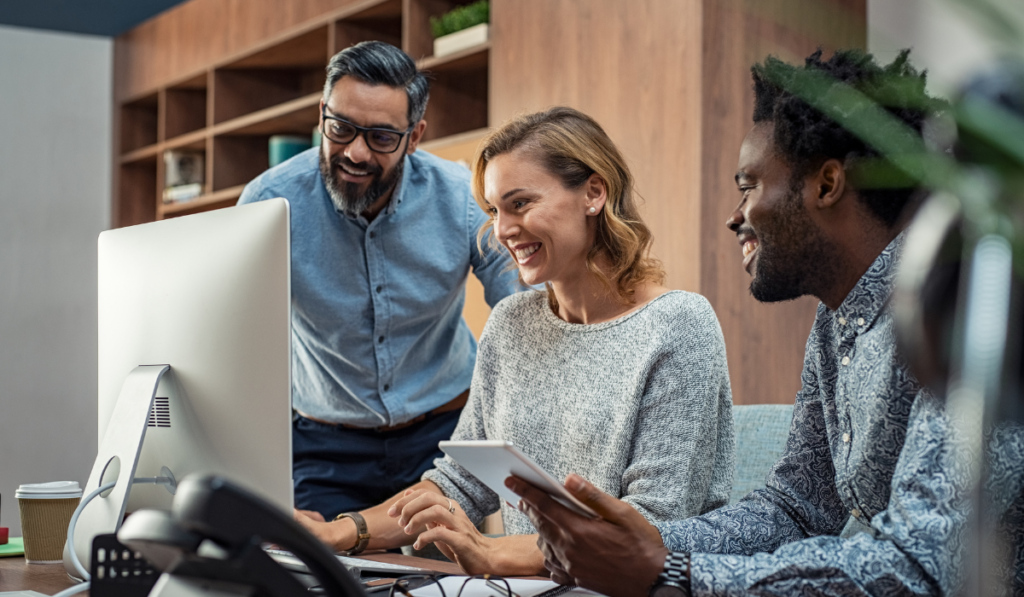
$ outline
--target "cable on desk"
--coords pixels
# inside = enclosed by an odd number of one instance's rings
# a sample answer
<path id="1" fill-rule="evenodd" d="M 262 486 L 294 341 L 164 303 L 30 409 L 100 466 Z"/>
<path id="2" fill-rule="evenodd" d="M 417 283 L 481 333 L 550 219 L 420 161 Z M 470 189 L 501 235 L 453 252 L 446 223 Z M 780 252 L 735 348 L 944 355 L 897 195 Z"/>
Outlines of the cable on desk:
<path id="1" fill-rule="evenodd" d="M 67 535 L 67 541 L 71 560 L 74 567 L 80 575 L 84 582 L 57 593 L 52 597 L 67 597 L 88 590 L 91 584 L 91 576 L 81 563 L 74 545 L 74 534 L 80 514 L 91 501 L 100 494 L 116 486 L 116 481 L 112 481 L 99 487 L 86 496 L 80 503 L 74 512 L 69 523 Z M 167 477 L 149 477 L 147 478 L 136 478 L 132 480 L 132 484 L 161 484 L 173 480 Z"/>

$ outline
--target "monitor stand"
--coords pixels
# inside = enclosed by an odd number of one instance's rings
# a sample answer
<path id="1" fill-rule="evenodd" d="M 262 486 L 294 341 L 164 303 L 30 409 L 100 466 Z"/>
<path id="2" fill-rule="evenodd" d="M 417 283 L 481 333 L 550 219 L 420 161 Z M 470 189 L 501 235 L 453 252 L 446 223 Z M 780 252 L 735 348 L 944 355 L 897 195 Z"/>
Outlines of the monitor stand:
<path id="1" fill-rule="evenodd" d="M 117 532 L 122 523 L 146 431 L 151 407 L 161 378 L 170 369 L 170 365 L 142 365 L 132 370 L 125 380 L 108 424 L 90 475 L 83 491 L 83 499 L 103 484 L 116 480 L 116 486 L 93 499 L 80 514 L 74 534 L 74 546 L 65 543 L 63 560 L 65 569 L 72 578 L 83 580 L 71 561 L 70 549 L 74 548 L 82 565 L 88 570 L 90 566 L 92 540 L 97 535 Z"/>

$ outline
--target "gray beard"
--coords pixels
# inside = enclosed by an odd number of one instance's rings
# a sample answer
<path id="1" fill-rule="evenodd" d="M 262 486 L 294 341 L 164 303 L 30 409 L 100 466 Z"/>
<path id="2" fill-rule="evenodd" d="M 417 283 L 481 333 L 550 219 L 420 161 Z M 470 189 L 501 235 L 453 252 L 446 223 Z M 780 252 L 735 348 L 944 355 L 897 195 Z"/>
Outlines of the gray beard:
<path id="1" fill-rule="evenodd" d="M 404 169 L 404 156 L 389 173 L 376 172 L 363 193 L 359 192 L 360 185 L 342 180 L 336 175 L 336 170 L 343 163 L 356 167 L 351 162 L 344 158 L 332 157 L 329 162 L 321 148 L 319 166 L 325 187 L 332 202 L 338 211 L 354 218 L 364 213 L 383 196 L 392 191 L 401 179 Z"/>

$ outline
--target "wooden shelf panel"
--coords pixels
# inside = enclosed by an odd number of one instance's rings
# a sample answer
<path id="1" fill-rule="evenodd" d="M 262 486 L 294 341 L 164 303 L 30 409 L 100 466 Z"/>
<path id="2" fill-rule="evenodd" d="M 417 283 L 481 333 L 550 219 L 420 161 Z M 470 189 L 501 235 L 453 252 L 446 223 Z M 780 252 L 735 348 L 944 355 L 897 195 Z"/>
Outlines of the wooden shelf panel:
<path id="1" fill-rule="evenodd" d="M 301 134 L 310 134 L 319 121 L 319 115 L 317 111 L 322 94 L 315 92 L 293 100 L 216 125 L 213 129 L 213 135 L 264 135 L 290 133 Z"/>
<path id="2" fill-rule="evenodd" d="M 160 219 L 172 215 L 181 215 L 185 213 L 191 213 L 205 210 L 213 206 L 220 207 L 228 206 L 220 204 L 234 204 L 240 196 L 245 185 L 239 185 L 201 196 L 189 201 L 165 204 L 161 203 L 158 209 Z"/>
<path id="3" fill-rule="evenodd" d="M 454 72 L 486 68 L 488 64 L 491 41 L 483 43 L 439 58 L 431 56 L 418 61 L 417 66 L 422 70 L 433 72 Z"/>
<path id="4" fill-rule="evenodd" d="M 162 144 L 155 144 L 135 150 L 122 155 L 120 159 L 122 164 L 129 164 L 149 160 L 160 154 L 162 150 Z"/>
<path id="5" fill-rule="evenodd" d="M 170 139 L 161 144 L 160 148 L 161 152 L 170 149 L 188 149 L 205 150 L 206 146 L 207 130 L 199 130 Z"/>

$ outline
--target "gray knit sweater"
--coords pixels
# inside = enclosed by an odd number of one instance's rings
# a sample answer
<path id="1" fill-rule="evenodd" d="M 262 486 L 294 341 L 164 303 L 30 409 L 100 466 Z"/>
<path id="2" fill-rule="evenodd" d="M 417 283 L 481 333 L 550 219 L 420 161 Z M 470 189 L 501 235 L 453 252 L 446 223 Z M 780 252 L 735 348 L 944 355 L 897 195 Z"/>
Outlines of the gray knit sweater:
<path id="1" fill-rule="evenodd" d="M 507 297 L 494 308 L 481 338 L 470 395 L 452 440 L 500 439 L 512 442 L 558 480 L 575 471 L 606 492 L 628 502 L 652 522 L 692 517 L 727 503 L 735 463 L 730 390 L 723 336 L 713 309 L 703 296 L 681 291 L 668 292 L 634 312 L 612 321 L 590 325 L 566 323 L 551 312 L 545 292 L 529 291 Z M 501 508 L 506 534 L 528 534 L 536 532 L 528 518 L 507 504 L 451 458 L 435 459 L 435 468 L 423 474 L 463 508 L 475 523 Z"/>

